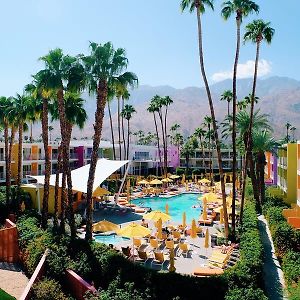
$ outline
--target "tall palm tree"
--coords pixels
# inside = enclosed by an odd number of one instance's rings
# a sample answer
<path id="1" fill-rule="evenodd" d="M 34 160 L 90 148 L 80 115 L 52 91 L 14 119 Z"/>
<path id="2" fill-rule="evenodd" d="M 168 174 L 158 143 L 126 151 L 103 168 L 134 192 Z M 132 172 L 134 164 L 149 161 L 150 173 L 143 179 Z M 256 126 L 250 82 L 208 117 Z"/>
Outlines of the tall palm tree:
<path id="1" fill-rule="evenodd" d="M 199 127 L 195 129 L 194 134 L 199 140 L 199 144 L 201 148 L 202 152 L 202 162 L 204 170 L 204 174 L 206 174 L 206 170 L 205 157 L 204 144 L 204 140 L 203 140 L 206 135 L 206 132 L 203 127 Z"/>
<path id="2" fill-rule="evenodd" d="M 127 72 L 121 73 L 127 69 L 128 60 L 124 49 L 120 48 L 115 50 L 112 44 L 109 42 L 102 45 L 92 42 L 91 41 L 90 46 L 91 53 L 87 56 L 80 55 L 85 66 L 85 70 L 88 81 L 88 90 L 97 94 L 97 106 L 95 114 L 94 134 L 93 143 L 87 189 L 87 222 L 85 240 L 92 240 L 92 196 L 95 173 L 98 157 L 98 152 L 101 136 L 103 124 L 104 112 L 107 100 L 109 86 L 113 86 L 118 83 L 128 85 L 134 87 L 137 83 L 137 77 L 134 73 Z"/>
<path id="3" fill-rule="evenodd" d="M 113 122 L 111 110 L 111 102 L 113 101 L 114 97 L 114 91 L 112 89 L 108 89 L 107 104 L 109 117 L 110 123 L 111 136 L 113 149 L 113 159 L 116 160 L 116 156 L 115 141 L 114 135 Z"/>
<path id="4" fill-rule="evenodd" d="M 286 131 L 286 139 L 285 137 L 286 143 L 289 143 L 290 138 L 289 133 L 289 131 L 292 126 L 288 121 L 285 125 Z"/>
<path id="5" fill-rule="evenodd" d="M 18 144 L 18 152 L 17 183 L 17 197 L 19 200 L 20 194 L 20 190 L 22 175 L 23 150 L 23 130 L 26 125 L 30 111 L 30 99 L 28 96 L 17 94 L 15 98 L 13 100 L 10 113 L 14 114 L 15 119 L 18 124 L 18 135 L 19 139 Z"/>
<path id="6" fill-rule="evenodd" d="M 48 127 L 49 137 L 49 141 L 51 144 L 52 138 L 51 132 L 54 130 L 54 127 L 50 125 Z"/>
<path id="7" fill-rule="evenodd" d="M 57 101 L 59 116 L 61 136 L 63 170 L 62 183 L 62 199 L 61 197 L 62 207 L 61 232 L 65 232 L 65 226 L 64 217 L 66 205 L 65 186 L 65 182 L 67 179 L 67 197 L 70 208 L 73 202 L 72 184 L 69 160 L 68 133 L 67 129 L 66 116 L 64 96 L 65 90 L 71 91 L 75 92 L 84 88 L 85 84 L 85 76 L 83 67 L 77 58 L 68 55 L 64 55 L 63 50 L 58 48 L 53 50 L 52 50 L 46 55 L 39 59 L 45 63 L 45 70 L 41 71 L 47 79 L 48 88 L 50 88 L 55 92 Z M 71 230 L 71 237 L 76 238 L 76 229 L 74 215 L 71 211 L 69 218 L 69 223 Z"/>
<path id="8" fill-rule="evenodd" d="M 194 154 L 195 150 L 195 144 L 192 139 L 193 138 L 189 138 L 183 145 L 181 151 L 181 156 L 182 154 L 185 158 L 186 164 L 186 172 L 185 170 L 186 175 L 187 175 L 189 168 L 189 166 L 190 156 Z"/>
<path id="9" fill-rule="evenodd" d="M 213 0 L 181 0 L 181 7 L 182 11 L 189 10 L 192 14 L 192 12 L 196 11 L 197 18 L 198 32 L 198 42 L 199 52 L 200 68 L 203 79 L 208 100 L 210 109 L 211 116 L 213 120 L 213 128 L 214 132 L 218 158 L 219 169 L 221 185 L 222 195 L 222 201 L 224 212 L 224 220 L 225 234 L 228 238 L 228 219 L 226 201 L 226 197 L 224 177 L 222 162 L 221 149 L 218 134 L 215 113 L 214 108 L 213 101 L 210 89 L 207 78 L 204 64 L 203 43 L 202 31 L 201 16 L 205 11 L 206 7 L 213 9 Z"/>
<path id="10" fill-rule="evenodd" d="M 147 111 L 153 114 L 154 121 L 156 133 L 157 141 L 158 153 L 160 165 L 161 169 L 163 167 L 162 164 L 161 154 L 160 139 L 158 130 L 158 126 L 156 116 L 156 112 L 157 114 L 159 109 L 158 106 L 157 98 L 156 96 L 152 98 L 150 103 L 147 109 Z"/>
<path id="11" fill-rule="evenodd" d="M 258 66 L 260 51 L 260 45 L 264 39 L 269 45 L 271 43 L 274 35 L 275 31 L 271 26 L 270 28 L 270 22 L 265 22 L 262 20 L 255 20 L 246 26 L 246 32 L 244 35 L 244 41 L 250 41 L 256 45 L 256 53 L 254 73 L 253 83 L 251 97 L 250 120 L 249 127 L 248 140 L 246 150 L 246 157 L 250 157 L 251 161 L 252 141 L 252 126 L 253 120 L 254 108 L 256 93 L 257 76 L 258 72 Z M 246 181 L 246 171 L 247 167 L 244 165 L 244 177 L 242 198 L 244 197 L 244 193 Z M 247 164 L 248 160 L 247 158 L 244 163 Z M 251 183 L 254 184 L 254 182 Z"/>
<path id="12" fill-rule="evenodd" d="M 221 96 L 220 100 L 223 101 L 227 101 L 227 115 L 230 115 L 230 102 L 232 102 L 233 98 L 233 94 L 231 90 L 225 90 Z"/>
<path id="13" fill-rule="evenodd" d="M 212 123 L 212 119 L 210 116 L 206 115 L 204 118 L 204 120 L 203 125 L 207 127 L 206 136 L 207 140 L 208 138 L 208 142 L 209 156 L 209 164 L 210 176 L 211 184 L 212 186 L 213 178 L 212 161 L 212 145 L 211 141 L 212 133 L 211 129 Z"/>
<path id="14" fill-rule="evenodd" d="M 233 171 L 232 178 L 233 182 L 232 195 L 232 225 L 233 235 L 235 235 L 235 211 L 236 189 L 236 163 L 237 159 L 236 144 L 236 114 L 237 92 L 236 86 L 237 76 L 237 72 L 239 57 L 241 36 L 240 31 L 241 25 L 243 18 L 254 12 L 259 13 L 259 6 L 254 2 L 250 0 L 233 0 L 231 1 L 227 1 L 223 3 L 223 8 L 221 13 L 225 20 L 228 20 L 231 15 L 235 14 L 237 32 L 236 49 L 233 72 L 233 79 L 232 102 L 233 106 L 232 117 L 232 146 L 233 158 L 232 162 L 233 166 L 232 172 Z"/>
<path id="15" fill-rule="evenodd" d="M 279 145 L 271 135 L 269 131 L 265 130 L 253 130 L 253 151 L 256 157 L 256 160 L 259 185 L 258 185 L 260 189 L 260 205 L 264 204 L 265 200 L 265 178 L 264 173 L 265 173 L 264 169 L 265 169 L 266 160 L 265 153 L 268 152 L 273 152 Z"/>
<path id="16" fill-rule="evenodd" d="M 135 108 L 131 105 L 126 104 L 121 112 L 121 116 L 125 119 L 127 120 L 127 152 L 126 150 L 127 156 L 127 161 L 129 158 L 129 153 L 130 135 L 130 120 L 132 117 L 133 113 L 137 113 L 136 112 Z"/>
<path id="17" fill-rule="evenodd" d="M 124 153 L 124 159 L 126 156 L 126 149 L 125 151 L 126 147 L 125 134 L 124 122 L 124 118 L 121 114 L 121 127 L 123 143 Z M 122 110 L 124 109 L 125 105 L 125 100 L 128 100 L 130 98 L 130 94 L 127 89 L 126 87 L 123 91 L 121 98 L 122 98 Z"/>
<path id="18" fill-rule="evenodd" d="M 295 132 L 297 128 L 293 126 L 290 128 L 290 130 L 292 133 L 292 142 L 295 142 Z"/>

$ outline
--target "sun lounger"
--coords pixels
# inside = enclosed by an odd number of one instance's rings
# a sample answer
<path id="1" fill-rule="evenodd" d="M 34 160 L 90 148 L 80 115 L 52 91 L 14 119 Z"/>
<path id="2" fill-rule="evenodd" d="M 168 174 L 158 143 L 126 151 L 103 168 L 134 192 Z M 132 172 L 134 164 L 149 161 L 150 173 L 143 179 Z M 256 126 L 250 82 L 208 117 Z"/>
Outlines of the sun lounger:
<path id="1" fill-rule="evenodd" d="M 224 270 L 216 268 L 204 267 L 199 267 L 193 271 L 193 274 L 196 276 L 206 276 L 219 275 L 223 274 Z"/>
<path id="2" fill-rule="evenodd" d="M 159 240 L 151 238 L 150 239 L 150 246 L 153 250 L 154 251 L 159 250 L 161 248 L 162 244 L 157 241 Z"/>
<path id="3" fill-rule="evenodd" d="M 131 259 L 133 256 L 131 252 L 131 248 L 129 247 L 121 247 L 123 255 L 128 258 Z"/>
<path id="4" fill-rule="evenodd" d="M 151 263 L 151 268 L 153 264 L 157 264 L 161 265 L 161 270 L 163 267 L 163 265 L 168 258 L 169 257 L 165 256 L 163 252 L 160 252 L 154 251 L 154 258 Z"/>
<path id="5" fill-rule="evenodd" d="M 192 250 L 190 250 L 190 245 L 189 245 L 186 243 L 179 243 L 179 250 L 180 250 L 178 254 L 178 256 L 186 254 L 185 255 L 187 258 L 188 253 Z"/>
<path id="6" fill-rule="evenodd" d="M 150 254 L 145 251 L 138 250 L 138 256 L 135 261 L 141 263 L 143 263 L 145 265 L 148 260 L 151 259 Z"/>
<path id="7" fill-rule="evenodd" d="M 203 224 L 206 225 L 212 225 L 213 221 L 213 220 L 212 218 L 208 218 L 204 220 L 203 217 L 203 215 L 201 215 L 198 221 L 199 225 Z"/>

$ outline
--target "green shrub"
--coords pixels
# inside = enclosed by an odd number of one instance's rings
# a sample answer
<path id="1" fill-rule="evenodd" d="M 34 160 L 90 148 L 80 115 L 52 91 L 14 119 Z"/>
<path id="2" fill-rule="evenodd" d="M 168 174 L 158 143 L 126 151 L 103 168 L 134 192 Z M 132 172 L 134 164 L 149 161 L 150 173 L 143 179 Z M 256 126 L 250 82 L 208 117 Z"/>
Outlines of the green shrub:
<path id="1" fill-rule="evenodd" d="M 284 256 L 282 265 L 286 280 L 287 280 L 289 284 L 296 283 L 299 281 L 300 277 L 300 253 L 298 252 L 290 251 Z"/>
<path id="2" fill-rule="evenodd" d="M 289 300 L 299 300 L 300 298 L 300 283 L 299 281 L 297 286 L 289 286 L 288 288 L 289 296 Z"/>
<path id="3" fill-rule="evenodd" d="M 193 175 L 201 175 L 202 173 L 200 169 L 193 169 L 192 172 Z"/>
<path id="4" fill-rule="evenodd" d="M 181 168 L 177 167 L 176 170 L 176 174 L 180 176 L 184 174 L 185 173 L 185 169 L 183 168 Z"/>
<path id="5" fill-rule="evenodd" d="M 56 281 L 52 279 L 49 279 L 45 278 L 32 286 L 32 295 L 30 299 L 35 300 L 71 300 L 72 298 L 66 296 L 63 292 L 60 284 Z"/>
<path id="6" fill-rule="evenodd" d="M 9 211 L 9 209 L 6 204 L 6 200 L 5 193 L 1 192 L 0 193 L 0 224 L 3 224 L 8 215 Z"/>
<path id="7" fill-rule="evenodd" d="M 225 298 L 225 300 L 267 300 L 268 298 L 266 297 L 261 289 L 245 288 L 236 288 L 229 291 Z"/>

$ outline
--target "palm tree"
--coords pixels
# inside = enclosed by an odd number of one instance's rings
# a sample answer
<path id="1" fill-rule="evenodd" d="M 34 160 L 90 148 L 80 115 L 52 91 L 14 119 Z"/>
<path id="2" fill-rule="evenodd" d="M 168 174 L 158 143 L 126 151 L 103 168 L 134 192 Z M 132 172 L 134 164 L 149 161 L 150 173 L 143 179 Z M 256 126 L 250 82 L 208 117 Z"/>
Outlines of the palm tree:
<path id="1" fill-rule="evenodd" d="M 110 124 L 111 135 L 113 150 L 113 159 L 116 160 L 116 155 L 115 142 L 113 126 L 113 123 L 111 109 L 111 102 L 113 101 L 114 97 L 114 91 L 112 89 L 108 89 L 107 103 L 109 116 Z"/>
<path id="2" fill-rule="evenodd" d="M 117 84 L 125 84 L 134 87 L 137 83 L 137 78 L 135 74 L 129 72 L 121 73 L 127 69 L 128 60 L 124 49 L 120 48 L 115 50 L 112 44 L 109 42 L 103 45 L 92 42 L 90 44 L 91 52 L 89 56 L 85 56 L 81 55 L 81 59 L 83 60 L 88 81 L 88 88 L 90 92 L 95 92 L 97 95 L 97 106 L 95 114 L 94 134 L 93 143 L 87 189 L 87 222 L 85 240 L 92 240 L 92 196 L 95 173 L 98 157 L 98 152 L 101 136 L 103 124 L 104 112 L 108 96 L 108 90 L 109 86 L 114 86 Z"/>
<path id="3" fill-rule="evenodd" d="M 54 130 L 54 127 L 50 125 L 48 127 L 49 137 L 49 141 L 51 144 L 52 138 L 51 132 Z"/>
<path id="4" fill-rule="evenodd" d="M 221 96 L 220 100 L 223 101 L 227 101 L 227 106 L 228 104 L 227 111 L 227 115 L 230 115 L 230 102 L 231 102 L 233 98 L 233 94 L 231 90 L 226 90 L 226 92 L 225 90 Z"/>
<path id="5" fill-rule="evenodd" d="M 25 126 L 26 128 L 26 122 L 28 118 L 30 110 L 30 102 L 29 104 L 30 98 L 24 95 L 17 94 L 15 98 L 13 98 L 11 109 L 8 113 L 14 114 L 15 119 L 18 124 L 18 134 L 19 138 L 18 147 L 18 165 L 17 170 L 18 168 L 17 175 L 17 197 L 19 200 L 20 194 L 20 190 L 22 175 L 22 164 L 23 160 L 22 156 L 23 152 L 23 130 Z"/>
<path id="6" fill-rule="evenodd" d="M 157 114 L 159 109 L 158 107 L 157 98 L 155 97 L 153 97 L 147 109 L 147 111 L 153 114 L 154 121 L 156 133 L 157 141 L 158 153 L 160 164 L 161 169 L 162 167 L 161 153 L 160 146 L 160 140 L 158 130 L 157 120 L 156 117 L 156 112 Z"/>
<path id="7" fill-rule="evenodd" d="M 126 148 L 125 133 L 124 122 L 124 118 L 121 114 L 121 127 L 123 143 L 124 151 L 124 159 L 126 156 Z M 121 94 L 122 102 L 122 110 L 124 109 L 125 105 L 125 100 L 129 100 L 130 96 L 129 92 L 128 91 L 126 87 L 123 91 L 122 96 Z"/>
<path id="8" fill-rule="evenodd" d="M 198 138 L 199 138 L 200 145 L 202 152 L 202 162 L 204 170 L 204 174 L 206 174 L 206 170 L 205 159 L 204 144 L 204 140 L 203 140 L 206 135 L 206 132 L 203 127 L 199 127 L 195 129 L 194 135 Z"/>
<path id="9" fill-rule="evenodd" d="M 127 154 L 127 161 L 129 158 L 129 152 L 130 134 L 130 120 L 132 117 L 133 113 L 137 112 L 136 111 L 135 108 L 131 105 L 126 104 L 121 112 L 121 116 L 125 119 L 127 120 Z"/>
<path id="10" fill-rule="evenodd" d="M 198 41 L 199 53 L 200 67 L 208 99 L 211 115 L 213 122 L 213 128 L 214 132 L 218 158 L 219 169 L 221 185 L 222 195 L 222 201 L 224 212 L 224 220 L 225 234 L 228 238 L 228 219 L 226 201 L 226 197 L 224 177 L 222 162 L 221 149 L 218 134 L 215 113 L 214 108 L 213 101 L 211 93 L 206 74 L 204 63 L 203 47 L 202 36 L 202 31 L 201 16 L 205 11 L 206 7 L 213 9 L 213 0 L 181 0 L 181 7 L 182 11 L 189 10 L 192 14 L 192 12 L 196 11 L 197 18 L 198 32 Z"/>
<path id="11" fill-rule="evenodd" d="M 286 143 L 289 143 L 290 138 L 289 133 L 289 131 L 292 126 L 288 121 L 285 125 L 286 131 L 286 139 L 285 137 Z"/>
<path id="12" fill-rule="evenodd" d="M 266 161 L 265 153 L 268 152 L 272 152 L 280 145 L 274 139 L 271 135 L 269 131 L 265 130 L 253 130 L 253 150 L 256 157 L 257 169 L 260 192 L 260 204 L 263 205 L 265 201 L 265 183 L 264 172 Z"/>
<path id="13" fill-rule="evenodd" d="M 236 86 L 237 76 L 238 60 L 239 62 L 240 44 L 241 36 L 240 31 L 241 25 L 243 18 L 254 12 L 259 13 L 259 6 L 254 2 L 250 0 L 233 0 L 231 1 L 227 1 L 223 3 L 223 8 L 221 13 L 225 20 L 228 20 L 231 15 L 235 14 L 237 33 L 236 47 L 236 51 L 233 72 L 233 82 L 232 101 L 233 105 L 232 118 L 232 146 L 233 158 L 232 162 L 233 166 L 232 183 L 233 183 L 232 194 L 232 228 L 233 234 L 235 237 L 235 214 L 236 186 L 236 162 L 237 158 L 236 145 L 236 113 L 237 91 Z"/>
<path id="14" fill-rule="evenodd" d="M 212 119 L 210 116 L 206 115 L 204 118 L 204 120 L 203 125 L 207 127 L 206 138 L 208 139 L 209 157 L 209 164 L 210 174 L 211 186 L 213 182 L 213 178 L 212 161 L 212 145 L 211 141 L 212 133 L 211 129 Z"/>
<path id="15" fill-rule="evenodd" d="M 246 157 L 250 157 L 252 149 L 252 126 L 253 120 L 254 108 L 256 93 L 256 87 L 258 70 L 258 66 L 260 51 L 260 46 L 262 41 L 265 40 L 269 44 L 270 44 L 274 35 L 275 30 L 271 27 L 269 22 L 265 22 L 262 20 L 255 20 L 246 26 L 246 32 L 244 35 L 244 41 L 250 41 L 256 44 L 256 54 L 253 83 L 251 98 L 250 119 L 248 136 L 248 140 L 246 150 Z M 244 193 L 246 181 L 246 172 L 247 167 L 245 165 L 244 168 L 243 189 L 243 193 L 242 197 L 244 197 Z M 247 164 L 248 160 L 247 158 L 244 163 Z M 254 182 L 251 183 L 254 184 Z"/>
<path id="16" fill-rule="evenodd" d="M 295 142 L 295 132 L 297 128 L 293 126 L 290 128 L 290 130 L 292 133 L 292 142 Z"/>
<path id="17" fill-rule="evenodd" d="M 67 178 L 67 192 L 69 207 L 71 207 L 73 202 L 72 183 L 70 166 L 69 161 L 69 152 L 68 141 L 69 139 L 66 118 L 64 95 L 65 90 L 75 92 L 85 87 L 85 76 L 83 67 L 77 58 L 68 55 L 64 55 L 62 49 L 57 48 L 57 49 L 52 50 L 46 55 L 39 59 L 45 63 L 45 70 L 40 71 L 40 74 L 47 78 L 47 87 L 52 89 L 56 95 L 58 107 L 60 126 L 61 134 L 62 156 L 63 175 L 62 178 L 62 195 L 61 199 L 62 205 L 61 232 L 65 232 L 65 225 L 64 218 L 66 201 L 65 190 L 65 182 Z M 71 211 L 69 218 L 69 223 L 71 230 L 71 237 L 76 238 L 76 229 L 74 215 Z"/>
<path id="18" fill-rule="evenodd" d="M 181 156 L 182 154 L 185 158 L 186 162 L 186 169 L 185 173 L 187 174 L 189 169 L 189 164 L 190 156 L 194 154 L 195 150 L 195 144 L 192 139 L 191 136 L 183 145 L 181 151 Z"/>

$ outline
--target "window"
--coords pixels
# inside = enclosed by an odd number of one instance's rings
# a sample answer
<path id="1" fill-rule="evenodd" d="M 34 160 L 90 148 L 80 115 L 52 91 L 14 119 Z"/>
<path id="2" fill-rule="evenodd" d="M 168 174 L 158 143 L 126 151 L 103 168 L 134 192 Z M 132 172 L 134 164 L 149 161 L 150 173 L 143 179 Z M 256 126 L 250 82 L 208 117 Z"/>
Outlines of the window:
<path id="1" fill-rule="evenodd" d="M 148 160 L 150 159 L 149 152 L 136 151 L 135 154 L 134 159 L 137 160 Z"/>

